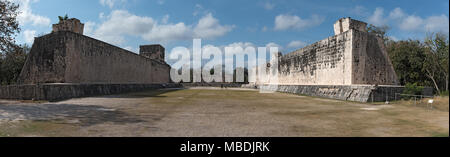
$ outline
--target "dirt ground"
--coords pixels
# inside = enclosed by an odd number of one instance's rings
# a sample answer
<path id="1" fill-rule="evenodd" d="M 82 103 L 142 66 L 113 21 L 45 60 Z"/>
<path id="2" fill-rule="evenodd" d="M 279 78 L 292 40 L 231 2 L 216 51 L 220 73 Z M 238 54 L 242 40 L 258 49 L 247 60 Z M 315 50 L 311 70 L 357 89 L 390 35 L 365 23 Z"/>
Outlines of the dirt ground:
<path id="1" fill-rule="evenodd" d="M 73 99 L 54 103 L 46 102 L 28 102 L 0 100 L 0 136 L 22 136 L 29 137 L 40 136 L 63 137 L 70 136 L 145 137 L 256 137 L 262 136 L 267 137 L 363 137 L 393 136 L 398 137 L 421 136 L 449 136 L 449 111 L 433 110 L 426 108 L 407 105 L 377 105 L 301 96 L 281 93 L 263 94 L 253 90 L 233 89 L 214 89 L 198 88 L 196 89 L 168 89 L 126 94 Z"/>

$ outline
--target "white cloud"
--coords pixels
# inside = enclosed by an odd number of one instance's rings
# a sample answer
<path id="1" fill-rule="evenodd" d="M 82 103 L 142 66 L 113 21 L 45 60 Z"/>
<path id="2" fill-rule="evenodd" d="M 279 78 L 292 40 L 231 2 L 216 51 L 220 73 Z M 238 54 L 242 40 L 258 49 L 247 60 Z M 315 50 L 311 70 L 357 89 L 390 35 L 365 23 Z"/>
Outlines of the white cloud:
<path id="1" fill-rule="evenodd" d="M 301 48 L 307 45 L 308 44 L 302 41 L 292 41 L 286 46 L 289 48 Z"/>
<path id="2" fill-rule="evenodd" d="M 447 34 L 449 34 L 449 17 L 446 16 L 446 15 L 443 15 L 439 16 L 434 16 L 428 17 L 425 21 L 425 31 L 428 32 L 441 32 Z"/>
<path id="3" fill-rule="evenodd" d="M 387 21 L 386 20 L 383 16 L 384 14 L 384 9 L 380 7 L 377 7 L 372 15 L 369 17 L 368 22 L 376 26 L 381 26 L 385 25 Z"/>
<path id="4" fill-rule="evenodd" d="M 32 44 L 34 41 L 35 36 L 36 38 L 36 31 L 34 30 L 25 30 L 23 34 L 24 35 L 24 39 L 27 44 Z"/>
<path id="5" fill-rule="evenodd" d="M 211 39 L 222 36 L 231 31 L 235 27 L 228 25 L 221 25 L 218 19 L 214 18 L 210 12 L 199 20 L 197 24 L 190 25 L 180 22 L 174 24 L 169 22 L 169 14 L 163 17 L 160 22 L 154 20 L 153 18 L 144 16 L 138 16 L 130 13 L 124 10 L 113 10 L 109 16 L 105 16 L 105 20 L 100 24 L 96 24 L 88 21 L 85 26 L 86 28 L 85 34 L 113 44 L 120 45 L 124 43 L 126 35 L 140 37 L 148 41 L 158 43 L 166 43 L 179 40 L 187 40 L 197 38 Z"/>
<path id="6" fill-rule="evenodd" d="M 147 33 L 151 31 L 155 23 L 153 19 L 149 17 L 142 17 L 131 14 L 129 12 L 122 10 L 115 10 L 108 16 L 106 21 L 99 25 L 97 29 L 93 31 L 92 36 L 101 40 L 115 44 L 122 44 L 125 40 L 123 35 L 130 35 L 139 36 Z M 88 31 L 85 33 L 88 34 Z"/>
<path id="7" fill-rule="evenodd" d="M 423 23 L 423 19 L 417 16 L 411 15 L 413 16 L 409 16 L 402 20 L 403 21 L 399 24 L 399 28 L 402 30 L 410 31 L 419 30 L 421 26 Z"/>
<path id="8" fill-rule="evenodd" d="M 113 8 L 116 4 L 120 2 L 120 3 L 124 3 L 127 1 L 125 0 L 101 0 L 99 1 L 102 6 L 108 6 L 109 8 Z"/>
<path id="9" fill-rule="evenodd" d="M 402 18 L 406 15 L 405 14 L 401 8 L 395 8 L 394 10 L 390 12 L 389 17 L 391 19 L 397 19 Z"/>
<path id="10" fill-rule="evenodd" d="M 94 34 L 93 34 L 95 30 L 94 29 L 96 25 L 96 23 L 94 22 L 89 21 L 85 23 L 84 28 L 84 34 L 88 36 L 94 36 Z"/>
<path id="11" fill-rule="evenodd" d="M 272 10 L 275 6 L 275 4 L 269 2 L 265 2 L 267 3 L 264 3 L 264 9 L 268 10 Z"/>
<path id="12" fill-rule="evenodd" d="M 444 33 L 448 35 L 449 33 L 449 18 L 443 14 L 439 16 L 434 16 L 422 17 L 414 15 L 409 15 L 402 10 L 402 9 L 398 7 L 391 11 L 387 17 L 384 16 L 384 12 L 383 8 L 378 7 L 375 11 L 371 17 L 370 15 L 368 22 L 377 26 L 386 25 L 391 25 L 398 28 L 402 31 L 411 32 L 440 32 Z"/>
<path id="13" fill-rule="evenodd" d="M 144 39 L 148 41 L 157 42 L 161 42 L 166 43 L 171 41 L 192 39 L 192 30 L 187 26 L 183 23 L 181 22 L 176 24 L 160 25 L 155 25 L 153 29 L 148 33 L 143 36 Z"/>
<path id="14" fill-rule="evenodd" d="M 219 21 L 215 18 L 213 17 L 211 13 L 208 14 L 200 19 L 197 25 L 195 26 L 194 31 L 195 37 L 199 38 L 203 38 L 207 39 L 214 38 L 221 36 L 229 32 L 233 29 L 234 26 L 224 25 L 220 25 Z"/>
<path id="15" fill-rule="evenodd" d="M 21 26 L 22 25 L 31 24 L 31 25 L 36 26 L 49 26 L 51 21 L 48 17 L 43 16 L 39 15 L 33 13 L 31 8 L 31 4 L 34 3 L 38 2 L 38 0 L 9 0 L 15 3 L 19 4 L 20 7 L 19 8 L 20 14 L 18 14 L 17 18 Z"/>
<path id="16" fill-rule="evenodd" d="M 310 19 L 303 19 L 297 16 L 291 15 L 287 15 L 281 14 L 283 15 L 278 15 L 275 19 L 275 30 L 286 30 L 290 29 L 297 30 L 302 30 L 311 27 L 319 25 L 324 22 L 324 18 L 317 15 L 312 15 Z"/>

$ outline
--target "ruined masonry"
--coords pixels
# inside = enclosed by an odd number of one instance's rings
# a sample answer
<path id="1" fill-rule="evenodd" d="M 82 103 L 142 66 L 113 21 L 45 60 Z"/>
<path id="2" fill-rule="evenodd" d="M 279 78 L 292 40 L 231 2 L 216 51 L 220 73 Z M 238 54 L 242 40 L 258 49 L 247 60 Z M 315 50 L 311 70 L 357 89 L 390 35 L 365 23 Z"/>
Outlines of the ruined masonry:
<path id="1" fill-rule="evenodd" d="M 134 53 L 93 38 L 83 35 L 84 25 L 78 19 L 72 18 L 53 25 L 53 31 L 49 34 L 35 38 L 34 43 L 24 66 L 18 80 L 21 85 L 3 86 L 0 87 L 0 98 L 15 99 L 56 100 L 87 96 L 113 94 L 137 91 L 147 89 L 153 89 L 177 86 L 172 84 L 166 84 L 170 82 L 170 66 L 164 60 L 165 49 L 160 45 L 146 45 L 140 47 L 140 55 Z"/>
<path id="2" fill-rule="evenodd" d="M 119 93 L 161 88 L 191 86 L 243 87 L 252 88 L 256 87 L 267 90 L 359 102 L 380 101 L 394 100 L 396 93 L 401 93 L 405 87 L 398 86 L 397 77 L 387 53 L 382 39 L 366 30 L 367 24 L 350 18 L 342 18 L 334 24 L 335 35 L 285 55 L 278 53 L 267 66 L 278 70 L 278 78 L 275 84 L 271 81 L 274 79 L 267 75 L 268 81 L 256 80 L 247 85 L 235 84 L 178 84 L 170 83 L 170 66 L 165 61 L 165 48 L 160 45 L 140 45 L 139 55 L 96 39 L 83 35 L 84 25 L 77 19 L 72 18 L 53 25 L 53 31 L 49 34 L 36 38 L 18 80 L 21 85 L 0 86 L 0 99 L 11 99 L 57 100 L 96 95 L 118 94 Z M 432 88 L 425 88 L 423 95 L 432 95 Z M 257 70 L 256 67 L 249 70 Z"/>
<path id="3" fill-rule="evenodd" d="M 398 79 L 388 55 L 383 40 L 375 34 L 367 32 L 367 23 L 348 18 L 343 18 L 334 23 L 334 29 L 335 35 L 285 55 L 278 53 L 268 66 L 278 66 L 278 76 L 275 82 L 271 76 L 265 76 L 269 79 L 265 82 L 257 80 L 251 84 L 269 90 L 306 95 L 361 102 L 394 100 L 396 93 L 402 93 L 404 88 L 398 85 Z M 423 92 L 424 95 L 432 95 L 432 88 L 426 88 Z M 251 69 L 257 71 L 257 67 Z"/>
<path id="4" fill-rule="evenodd" d="M 53 33 L 36 38 L 24 67 L 19 78 L 18 82 L 22 84 L 55 83 L 82 83 L 86 84 L 99 83 L 117 84 L 130 83 L 142 84 L 159 83 L 169 83 L 170 79 L 169 75 L 170 67 L 164 60 L 164 48 L 160 45 L 151 45 L 141 46 L 140 55 L 95 39 L 83 35 L 83 24 L 77 19 L 69 19 L 57 24 L 53 25 Z"/>

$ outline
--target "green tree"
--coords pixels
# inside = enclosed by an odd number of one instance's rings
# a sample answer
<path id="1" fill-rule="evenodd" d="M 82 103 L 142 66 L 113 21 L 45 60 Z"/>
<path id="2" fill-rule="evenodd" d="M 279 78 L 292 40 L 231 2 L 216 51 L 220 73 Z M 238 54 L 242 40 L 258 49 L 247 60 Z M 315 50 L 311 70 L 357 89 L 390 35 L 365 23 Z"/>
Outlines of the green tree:
<path id="1" fill-rule="evenodd" d="M 0 0 L 0 53 L 4 53 L 4 52 L 12 49 L 17 48 L 17 46 L 15 42 L 15 37 L 16 33 L 20 33 L 20 30 L 19 23 L 17 20 L 17 16 L 19 13 L 18 9 L 20 5 L 11 2 L 9 1 Z"/>
<path id="2" fill-rule="evenodd" d="M 27 57 L 27 55 L 30 49 L 27 45 L 24 45 L 18 48 L 14 48 L 14 50 L 7 51 L 7 52 L 3 54 L 1 59 L 0 60 L 0 84 L 6 85 L 11 84 L 15 84 L 22 70 L 22 69 Z"/>
<path id="3" fill-rule="evenodd" d="M 405 85 L 408 83 L 416 83 L 420 86 L 429 86 L 430 83 L 425 75 L 424 77 L 423 68 L 423 64 L 425 60 L 426 56 L 426 49 L 424 45 L 420 41 L 416 40 L 408 40 L 404 41 L 390 42 L 387 45 L 387 49 L 391 60 L 395 70 L 399 78 L 401 85 Z"/>
<path id="4" fill-rule="evenodd" d="M 426 47 L 426 56 L 423 68 L 426 76 L 432 81 L 435 88 L 440 95 L 442 89 L 443 90 L 448 91 L 448 79 L 449 75 L 448 71 L 449 65 L 448 59 L 449 55 L 449 44 L 447 36 L 441 33 L 433 33 L 429 35 L 428 34 L 424 42 Z"/>
<path id="5" fill-rule="evenodd" d="M 66 13 L 65 16 L 58 16 L 59 22 L 60 23 L 66 20 L 68 20 L 68 16 Z"/>

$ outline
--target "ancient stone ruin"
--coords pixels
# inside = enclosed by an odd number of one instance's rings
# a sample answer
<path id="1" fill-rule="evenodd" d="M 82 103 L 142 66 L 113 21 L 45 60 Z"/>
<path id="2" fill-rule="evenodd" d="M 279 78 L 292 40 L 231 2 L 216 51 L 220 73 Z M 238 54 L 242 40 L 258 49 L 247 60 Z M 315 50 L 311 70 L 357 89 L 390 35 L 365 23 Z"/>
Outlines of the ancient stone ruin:
<path id="1" fill-rule="evenodd" d="M 170 67 L 164 60 L 164 48 L 160 45 L 141 46 L 140 55 L 98 40 L 82 35 L 84 25 L 77 19 L 70 19 L 54 25 L 52 33 L 36 38 L 18 81 L 23 84 L 52 83 L 112 83 L 116 84 L 131 83 L 143 84 L 158 83 L 170 83 L 169 73 Z"/>
<path id="2" fill-rule="evenodd" d="M 57 100 L 96 95 L 102 95 L 170 87 L 180 87 L 184 85 L 170 83 L 170 66 L 165 61 L 165 48 L 160 45 L 146 45 L 140 46 L 139 55 L 99 40 L 83 35 L 84 25 L 77 19 L 69 19 L 53 25 L 53 31 L 49 34 L 36 38 L 18 80 L 21 85 L 0 86 L 0 98 L 9 99 Z M 385 101 L 394 99 L 396 93 L 400 93 L 404 90 L 398 83 L 396 74 L 390 61 L 382 39 L 366 30 L 367 24 L 350 18 L 342 18 L 334 24 L 335 35 L 285 55 L 278 53 L 267 66 L 278 69 L 279 75 L 276 84 L 262 81 L 258 79 L 248 85 L 237 84 L 243 87 L 256 87 L 269 90 L 329 98 L 362 102 L 375 101 Z M 425 88 L 423 95 L 432 95 L 432 88 Z M 222 83 L 213 86 L 225 87 Z"/>
<path id="3" fill-rule="evenodd" d="M 388 55 L 383 40 L 375 34 L 367 32 L 366 27 L 366 23 L 349 18 L 342 18 L 334 24 L 335 35 L 307 46 L 285 55 L 278 53 L 269 65 L 278 65 L 278 75 L 276 83 L 270 82 L 274 79 L 268 76 L 266 82 L 257 79 L 253 84 L 258 85 L 268 84 L 264 88 L 275 91 L 292 93 L 346 100 L 366 102 L 371 101 L 384 101 L 394 99 L 396 93 L 401 93 L 404 87 L 398 86 L 398 79 Z M 424 91 L 424 95 L 432 95 L 432 89 L 428 88 Z M 257 71 L 257 67 L 251 69 Z"/>
<path id="4" fill-rule="evenodd" d="M 136 91 L 147 89 L 163 88 L 170 85 L 170 66 L 164 60 L 165 49 L 160 45 L 151 45 L 141 46 L 140 55 L 93 38 L 83 35 L 84 24 L 77 19 L 72 18 L 53 25 L 53 31 L 49 34 L 36 38 L 18 80 L 20 85 L 0 86 L 0 98 L 13 99 L 58 100 L 63 99 L 95 95 L 111 94 Z"/>

